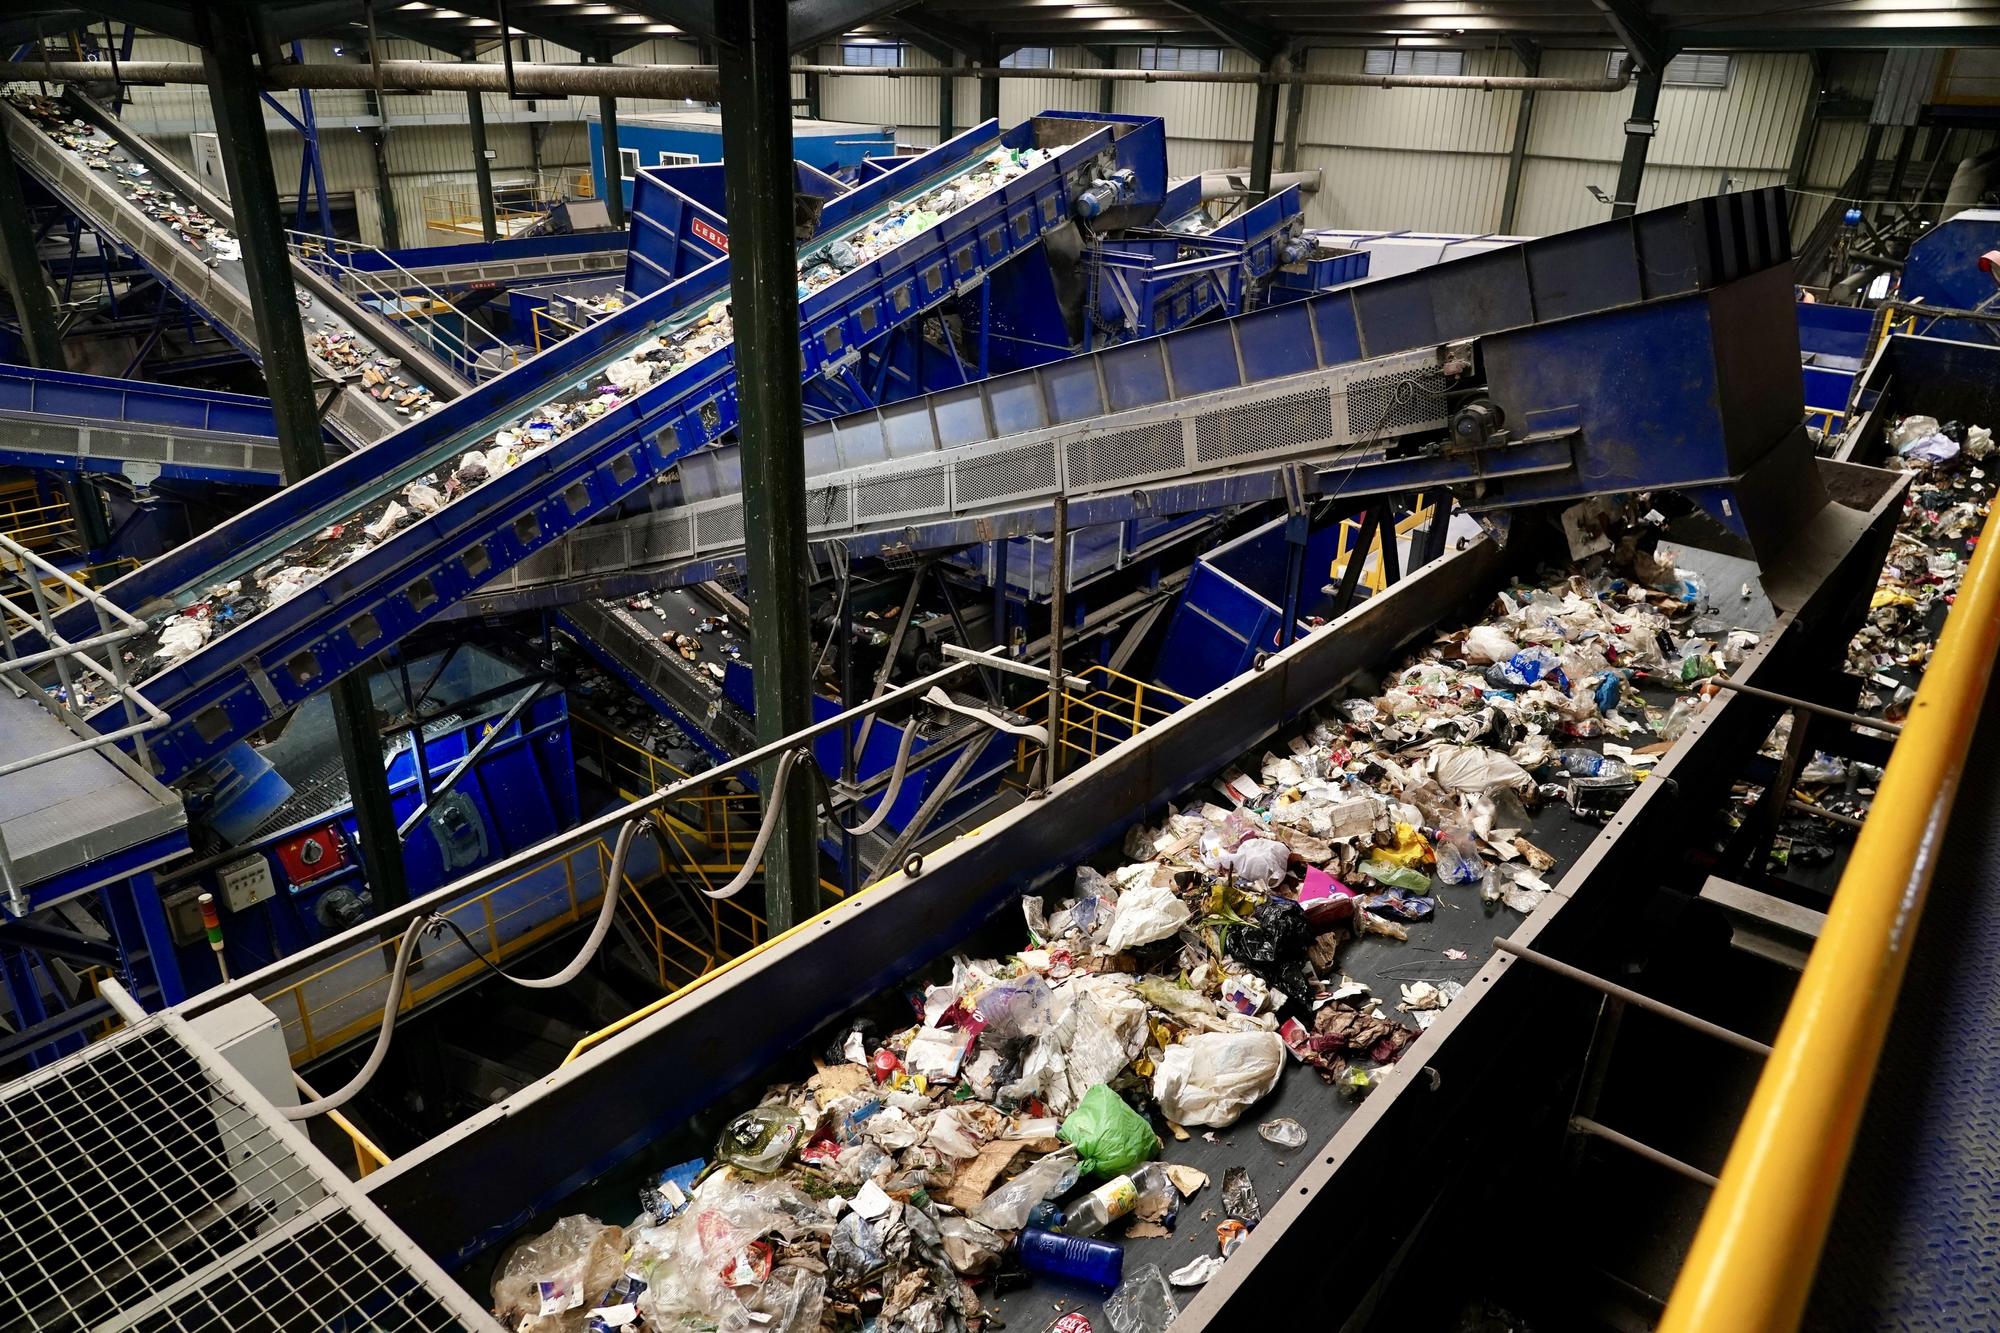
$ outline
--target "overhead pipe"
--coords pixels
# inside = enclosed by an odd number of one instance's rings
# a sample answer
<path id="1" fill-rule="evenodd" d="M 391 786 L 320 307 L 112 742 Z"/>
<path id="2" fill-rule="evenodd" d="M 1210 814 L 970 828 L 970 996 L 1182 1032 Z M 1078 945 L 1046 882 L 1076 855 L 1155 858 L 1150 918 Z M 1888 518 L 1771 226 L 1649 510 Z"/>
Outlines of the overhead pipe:
<path id="1" fill-rule="evenodd" d="M 1428 88 L 1485 91 L 1557 91 L 1612 93 L 1627 87 L 1625 79 L 1504 76 L 1380 75 L 1299 71 L 1165 71 L 1126 69 L 1019 69 L 983 66 L 915 67 L 869 67 L 794 65 L 791 73 L 827 77 L 867 76 L 893 79 L 1028 78 L 1051 81 Z M 366 64 L 282 64 L 262 68 L 265 86 L 272 90 L 460 91 L 509 92 L 505 69 L 498 64 L 415 61 L 385 61 Z M 720 95 L 715 66 L 515 63 L 513 91 L 525 94 L 568 94 L 717 101 Z M 103 62 L 0 61 L 0 80 L 103 83 L 111 72 Z M 126 84 L 207 84 L 207 78 L 200 63 L 120 61 L 117 76 Z"/>

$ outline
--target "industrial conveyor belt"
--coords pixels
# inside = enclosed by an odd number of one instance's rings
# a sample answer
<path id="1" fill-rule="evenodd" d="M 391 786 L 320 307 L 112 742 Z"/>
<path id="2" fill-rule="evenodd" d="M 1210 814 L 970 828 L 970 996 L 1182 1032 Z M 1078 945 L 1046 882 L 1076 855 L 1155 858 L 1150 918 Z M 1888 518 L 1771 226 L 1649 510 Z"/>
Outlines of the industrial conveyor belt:
<path id="1" fill-rule="evenodd" d="M 726 320 L 727 266 L 722 260 L 602 322 L 357 456 L 345 459 L 119 582 L 110 595 L 157 619 L 239 579 L 251 592 L 206 647 L 165 665 L 145 686 L 176 719 L 156 748 L 169 779 L 176 779 L 548 541 L 647 486 L 656 474 L 734 427 L 734 357 Z M 829 204 L 815 251 L 883 226 L 894 238 L 869 258 L 824 281 L 801 304 L 805 374 L 837 376 L 869 338 L 917 317 L 996 264 L 1041 243 L 1044 233 L 1069 226 L 1074 197 L 1112 160 L 1109 129 L 1076 135 L 1072 126 L 1046 150 L 1031 147 L 1038 121 L 1017 128 L 1025 148 L 1011 150 L 990 123 Z M 448 501 L 367 543 L 348 530 L 376 520 L 411 483 L 427 478 L 437 496 L 469 451 L 490 447 L 509 457 Z M 638 353 L 666 359 L 665 373 L 624 394 L 608 393 L 607 367 L 634 365 Z M 255 576 L 300 567 L 315 580 L 284 601 L 258 594 Z M 162 666 L 143 645 L 141 676 Z M 562 417 L 568 434 L 528 422 Z M 495 442 L 502 428 L 517 445 Z"/>
<path id="2" fill-rule="evenodd" d="M 2000 1320 L 2000 1291 L 1993 1282 L 1991 1255 L 2000 1233 L 2000 1196 L 1993 1183 L 2000 1170 L 2000 675 L 1988 688 L 1909 963 L 1803 1325 L 1807 1328 L 1951 1330 L 1992 1327 Z"/>
<path id="3" fill-rule="evenodd" d="M 149 384 L 134 380 L 0 365 L 0 463 L 37 469 L 119 474 L 140 485 L 161 477 L 179 480 L 277 485 L 281 479 L 281 463 L 268 399 L 225 392 Z"/>
<path id="4" fill-rule="evenodd" d="M 55 143 L 41 126 L 10 102 L 0 101 L 0 116 L 7 118 L 7 139 L 20 164 L 69 208 L 134 258 L 248 356 L 261 364 L 261 351 L 242 263 L 148 213 L 142 190 L 159 191 L 191 204 L 226 227 L 234 227 L 231 210 L 170 158 L 91 100 L 72 92 L 61 109 L 85 125 L 77 130 L 79 140 L 111 141 L 109 152 L 86 155 Z M 311 334 L 330 334 L 369 354 L 378 352 L 399 362 L 398 372 L 442 401 L 457 397 L 467 385 L 450 366 L 385 319 L 292 258 L 291 268 Z M 335 398 L 327 413 L 328 425 L 354 446 L 369 446 L 407 423 L 391 405 L 361 393 L 358 383 Z M 353 381 L 357 376 L 311 353 L 316 374 L 331 381 Z"/>

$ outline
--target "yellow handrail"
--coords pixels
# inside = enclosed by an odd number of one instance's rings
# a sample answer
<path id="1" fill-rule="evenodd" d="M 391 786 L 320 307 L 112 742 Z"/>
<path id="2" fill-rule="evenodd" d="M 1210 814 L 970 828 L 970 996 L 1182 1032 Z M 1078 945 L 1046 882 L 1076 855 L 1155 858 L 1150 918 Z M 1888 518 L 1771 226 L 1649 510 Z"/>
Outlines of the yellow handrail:
<path id="1" fill-rule="evenodd" d="M 1382 533 L 1377 528 L 1368 551 L 1362 558 L 1367 561 L 1360 582 L 1373 594 L 1379 594 L 1386 589 L 1386 572 L 1382 558 Z M 1338 582 L 1344 574 L 1350 558 L 1351 541 L 1362 525 L 1358 517 L 1342 519 L 1338 528 L 1336 552 L 1329 571 L 1332 579 Z M 1396 523 L 1395 528 L 1398 535 L 1406 536 L 1428 522 L 1435 509 L 1435 503 L 1426 503 Z"/>
<path id="2" fill-rule="evenodd" d="M 1139 733 L 1191 702 L 1191 698 L 1153 682 L 1144 681 L 1100 664 L 1087 667 L 1076 673 L 1093 686 L 1083 693 L 1067 695 L 1057 742 L 1086 762 Z M 1017 745 L 1016 768 L 1024 773 L 1043 747 L 1024 738 Z M 1017 706 L 1016 711 L 1037 720 L 1047 714 L 1048 696 L 1046 692 Z"/>
<path id="3" fill-rule="evenodd" d="M 2000 517 L 1990 515 L 1836 893 L 1659 1328 L 1660 1333 L 1786 1330 L 1799 1326 L 1890 1020 L 2000 641 Z"/>
<path id="4" fill-rule="evenodd" d="M 532 344 L 537 354 L 581 330 L 580 326 L 555 314 L 545 307 L 538 306 L 531 310 L 531 322 Z M 545 325 L 552 326 L 556 330 L 545 335 Z"/>
<path id="5" fill-rule="evenodd" d="M 362 1131 L 357 1126 L 338 1111 L 330 1111 L 327 1118 L 347 1135 L 351 1142 L 355 1156 L 357 1179 L 365 1177 L 380 1167 L 389 1165 L 392 1159 Z"/>

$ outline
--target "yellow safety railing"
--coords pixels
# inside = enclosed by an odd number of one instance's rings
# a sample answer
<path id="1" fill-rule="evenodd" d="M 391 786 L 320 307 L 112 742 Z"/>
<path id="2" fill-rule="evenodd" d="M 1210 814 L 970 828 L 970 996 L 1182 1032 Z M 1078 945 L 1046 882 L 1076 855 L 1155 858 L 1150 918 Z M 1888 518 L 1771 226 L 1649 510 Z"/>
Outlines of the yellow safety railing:
<path id="1" fill-rule="evenodd" d="M 1807 407 L 1805 414 L 1805 423 L 1810 426 L 1817 422 L 1823 434 L 1828 435 L 1835 434 L 1839 423 L 1844 423 L 1848 414 L 1845 410 L 1825 407 Z"/>
<path id="2" fill-rule="evenodd" d="M 350 1120 L 338 1111 L 329 1111 L 327 1115 L 328 1119 L 349 1138 L 353 1148 L 355 1160 L 355 1179 L 364 1178 L 378 1168 L 389 1165 L 392 1159 Z"/>
<path id="3" fill-rule="evenodd" d="M 693 837 L 709 852 L 720 854 L 722 860 L 706 868 L 732 875 L 741 867 L 741 856 L 747 855 L 761 817 L 760 798 L 753 792 L 678 796 L 667 810 L 667 821 Z M 579 758 L 592 760 L 600 777 L 627 800 L 637 800 L 691 776 L 665 759 L 581 715 L 572 715 L 572 745 Z"/>
<path id="4" fill-rule="evenodd" d="M 1872 321 L 1866 349 L 1861 363 L 1865 366 L 1872 362 L 1882 344 L 1892 333 L 1906 335 L 1915 334 L 1918 315 L 1914 313 L 1907 313 L 1899 317 L 1897 312 L 1901 308 L 1894 304 L 1884 304 L 1878 308 Z"/>
<path id="5" fill-rule="evenodd" d="M 460 926 L 488 961 L 499 964 L 588 916 L 600 902 L 611 850 L 601 837 L 503 881 L 439 913 Z M 260 998 L 279 1017 L 295 1068 L 377 1028 L 398 939 L 391 937 L 372 947 L 359 950 Z M 485 965 L 476 957 L 446 971 L 422 970 L 412 973 L 401 1004 L 405 1012 L 461 983 Z M 561 883 L 524 898 L 518 887 L 554 869 L 560 863 Z M 593 881 L 579 886 L 580 862 Z M 511 928 L 526 917 L 535 921 L 516 932 Z"/>
<path id="6" fill-rule="evenodd" d="M 1063 748 L 1065 766 L 1087 762 L 1154 725 L 1192 701 L 1188 696 L 1098 664 L 1073 673 L 1088 682 L 1088 689 L 1068 693 L 1062 708 L 1059 740 Z M 1017 772 L 1028 773 L 1032 762 L 1044 747 L 1023 737 L 1016 745 Z M 1046 692 L 1014 710 L 1040 722 L 1047 717 L 1048 696 Z"/>
<path id="7" fill-rule="evenodd" d="M 91 588 L 99 588 L 138 567 L 140 562 L 134 558 L 126 557 L 84 566 L 74 571 L 71 577 Z M 48 605 L 58 611 L 76 604 L 81 595 L 70 585 L 60 580 L 46 578 L 42 580 Z M 0 618 L 9 634 L 19 633 L 27 623 L 9 614 Z M 0 570 L 8 567 L 4 556 L 0 556 Z"/>
<path id="8" fill-rule="evenodd" d="M 707 939 L 695 941 L 662 921 L 650 901 L 636 891 L 621 894 L 620 903 L 636 928 L 645 936 L 655 957 L 659 984 L 664 990 L 702 976 L 726 958 L 762 942 L 767 926 L 765 918 L 734 900 L 705 897 Z M 711 891 L 736 870 L 711 869 L 702 865 L 675 822 L 655 815 L 664 850 L 680 863 L 672 868 L 698 879 L 704 888 Z"/>
<path id="9" fill-rule="evenodd" d="M 580 326 L 555 314 L 544 306 L 534 308 L 531 312 L 531 332 L 532 344 L 537 354 L 582 330 Z"/>
<path id="10" fill-rule="evenodd" d="M 1365 561 L 1360 582 L 1373 594 L 1379 594 L 1386 589 L 1386 571 L 1383 556 L 1383 537 L 1378 527 L 1368 550 L 1362 557 Z M 1344 576 L 1349 561 L 1353 556 L 1353 544 L 1362 526 L 1359 516 L 1342 519 L 1338 529 L 1336 553 L 1330 568 L 1331 578 L 1337 582 Z M 1426 502 L 1409 515 L 1397 522 L 1395 529 L 1398 536 L 1405 536 L 1427 525 L 1435 508 L 1434 503 Z"/>
<path id="11" fill-rule="evenodd" d="M 12 488 L 0 493 L 0 530 L 24 546 L 38 551 L 61 545 L 73 545 L 74 516 L 67 502 L 47 502 L 30 486 Z"/>
<path id="12" fill-rule="evenodd" d="M 1659 1328 L 1664 1333 L 1789 1330 L 1801 1320 L 1907 963 L 2000 640 L 2000 510 L 1987 522 L 1845 870 Z M 1954 884 L 1957 892 L 1981 892 L 1986 885 Z"/>
<path id="13" fill-rule="evenodd" d="M 594 176 L 588 171 L 544 172 L 533 180 L 497 183 L 492 192 L 496 230 L 502 238 L 517 235 L 563 202 L 595 197 Z M 477 182 L 462 182 L 438 187 L 420 196 L 426 229 L 483 238 L 484 225 Z"/>

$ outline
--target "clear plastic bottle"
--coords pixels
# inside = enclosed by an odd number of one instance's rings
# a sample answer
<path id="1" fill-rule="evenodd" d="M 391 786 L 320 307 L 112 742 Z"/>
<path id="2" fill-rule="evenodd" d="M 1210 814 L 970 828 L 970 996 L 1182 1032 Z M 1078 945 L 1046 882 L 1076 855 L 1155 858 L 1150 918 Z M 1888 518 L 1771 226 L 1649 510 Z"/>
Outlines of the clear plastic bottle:
<path id="1" fill-rule="evenodd" d="M 1118 1287 L 1122 1280 L 1123 1249 L 1116 1244 L 1029 1227 L 1020 1233 L 1017 1243 L 1017 1253 L 1022 1267 L 1030 1272 L 1090 1285 L 1108 1291 Z"/>
<path id="2" fill-rule="evenodd" d="M 1114 1221 L 1131 1213 L 1136 1205 L 1138 1197 L 1137 1187 L 1129 1175 L 1120 1175 L 1095 1188 L 1065 1209 L 1065 1229 L 1071 1236 L 1086 1237 L 1097 1235 Z"/>
<path id="3" fill-rule="evenodd" d="M 1126 1216 L 1145 1203 L 1147 1212 L 1169 1208 L 1177 1197 L 1170 1178 L 1158 1163 L 1147 1163 L 1128 1175 L 1120 1175 L 1091 1191 L 1066 1209 L 1064 1228 L 1069 1235 L 1084 1237 L 1094 1236 L 1118 1219 Z"/>

